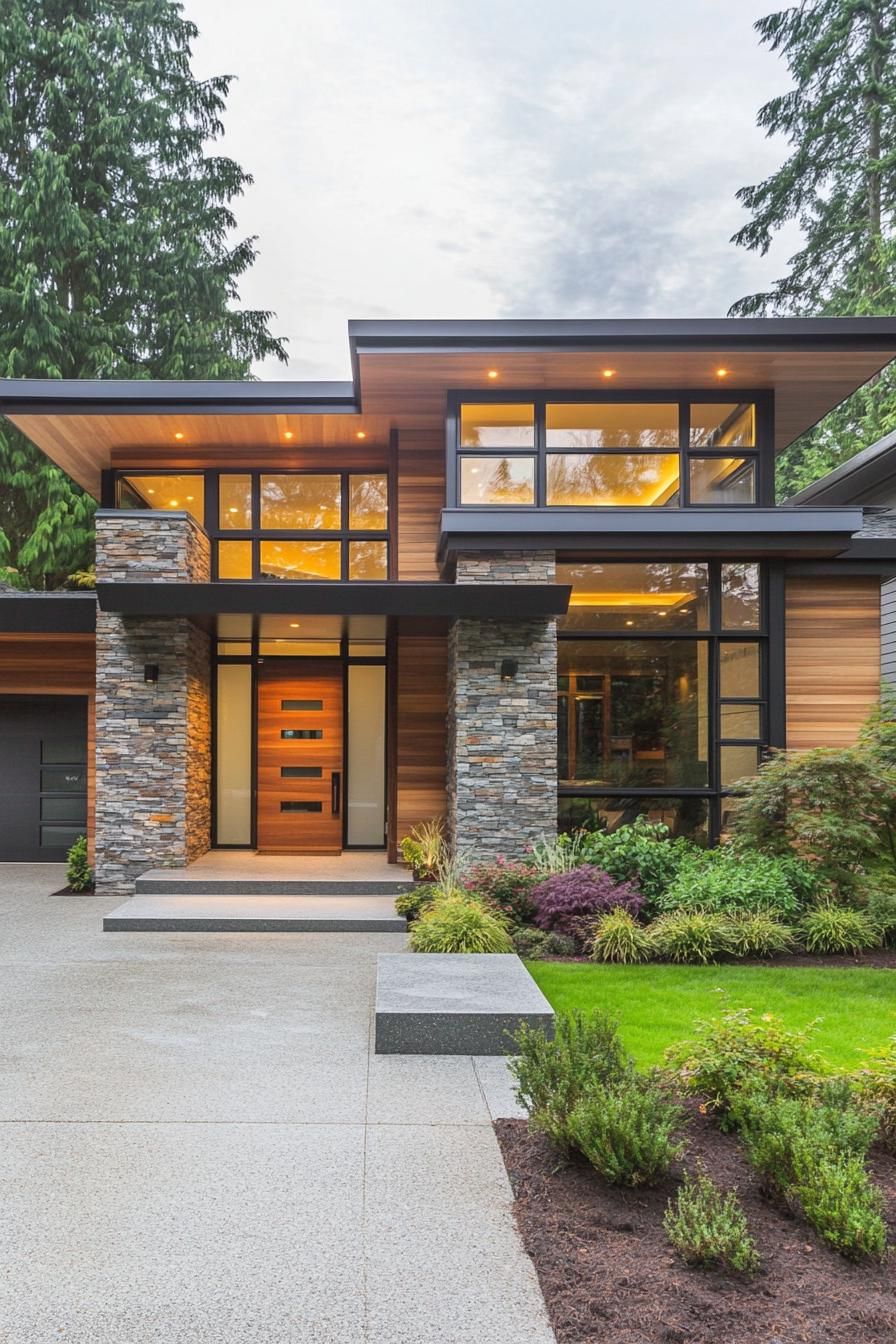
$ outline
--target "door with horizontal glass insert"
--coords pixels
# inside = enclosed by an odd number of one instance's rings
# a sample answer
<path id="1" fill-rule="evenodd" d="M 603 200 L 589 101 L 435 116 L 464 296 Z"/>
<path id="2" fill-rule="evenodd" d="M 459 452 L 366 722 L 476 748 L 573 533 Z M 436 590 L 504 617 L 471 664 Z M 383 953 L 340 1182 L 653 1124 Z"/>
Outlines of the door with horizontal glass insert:
<path id="1" fill-rule="evenodd" d="M 343 760 L 343 676 L 341 664 L 327 660 L 294 660 L 279 659 L 260 662 L 258 670 L 257 806 L 257 846 L 259 851 L 287 853 L 338 853 L 342 850 L 344 781 Z"/>

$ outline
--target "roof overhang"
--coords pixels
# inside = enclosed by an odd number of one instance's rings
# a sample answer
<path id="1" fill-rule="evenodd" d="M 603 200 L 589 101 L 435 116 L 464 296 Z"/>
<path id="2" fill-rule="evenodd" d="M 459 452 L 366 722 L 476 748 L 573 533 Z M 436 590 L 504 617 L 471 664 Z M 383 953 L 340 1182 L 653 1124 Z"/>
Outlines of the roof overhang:
<path id="1" fill-rule="evenodd" d="M 602 367 L 613 366 L 613 392 L 715 390 L 727 396 L 774 392 L 778 450 L 805 431 L 896 357 L 896 318 L 870 318 L 497 321 L 447 322 L 355 321 L 349 323 L 352 382 L 0 380 L 0 411 L 87 490 L 97 495 L 101 470 L 111 464 L 114 451 L 173 450 L 176 436 L 185 456 L 225 449 L 259 459 L 272 449 L 313 447 L 336 453 L 363 432 L 368 444 L 385 441 L 391 428 L 436 427 L 444 417 L 448 391 L 553 389 L 592 394 L 608 386 L 601 376 Z M 715 372 L 723 365 L 729 372 L 723 384 Z M 498 380 L 488 380 L 489 368 L 497 370 Z"/>
<path id="2" fill-rule="evenodd" d="M 824 476 L 796 494 L 787 503 L 792 504 L 829 504 L 834 505 L 896 503 L 896 430 L 865 448 Z"/>
<path id="3" fill-rule="evenodd" d="M 222 614 L 267 614 L 355 616 L 374 615 L 404 617 L 548 618 L 566 613 L 571 587 L 557 584 L 482 584 L 458 585 L 435 582 L 383 582 L 363 583 L 273 582 L 253 583 L 220 581 L 212 583 L 99 583 L 96 588 L 101 610 L 142 617 L 209 617 Z"/>
<path id="4" fill-rule="evenodd" d="M 16 592 L 1 592 L 0 597 L 0 634 L 94 634 L 95 628 L 97 603 L 95 593 L 55 592 L 44 593 Z"/>
<path id="5" fill-rule="evenodd" d="M 450 567 L 459 552 L 541 549 L 567 554 L 586 553 L 593 556 L 640 557 L 654 553 L 665 555 L 832 558 L 844 551 L 862 526 L 863 514 L 859 507 L 652 509 L 535 509 L 503 507 L 495 509 L 447 509 L 442 511 L 438 555 L 441 566 Z M 896 537 L 888 542 L 891 551 L 896 551 Z"/>

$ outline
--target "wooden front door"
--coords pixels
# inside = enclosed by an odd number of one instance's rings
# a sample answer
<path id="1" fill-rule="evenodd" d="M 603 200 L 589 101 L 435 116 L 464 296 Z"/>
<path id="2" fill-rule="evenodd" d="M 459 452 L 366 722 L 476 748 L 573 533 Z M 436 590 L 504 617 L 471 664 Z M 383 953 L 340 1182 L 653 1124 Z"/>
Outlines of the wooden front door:
<path id="1" fill-rule="evenodd" d="M 257 844 L 259 851 L 290 853 L 338 853 L 342 850 L 344 777 L 343 766 L 343 676 L 341 664 L 326 661 L 269 659 L 258 666 L 258 725 Z"/>

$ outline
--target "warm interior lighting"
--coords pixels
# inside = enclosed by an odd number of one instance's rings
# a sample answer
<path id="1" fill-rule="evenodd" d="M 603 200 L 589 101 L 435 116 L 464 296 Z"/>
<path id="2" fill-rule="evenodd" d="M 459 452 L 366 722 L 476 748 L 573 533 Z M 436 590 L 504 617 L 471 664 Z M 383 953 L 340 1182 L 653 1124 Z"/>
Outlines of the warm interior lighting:
<path id="1" fill-rule="evenodd" d="M 297 629 L 301 626 L 299 622 L 290 622 L 290 628 Z"/>
<path id="2" fill-rule="evenodd" d="M 184 436 L 183 432 L 179 431 L 175 431 L 174 438 L 177 440 L 182 440 Z"/>
<path id="3" fill-rule="evenodd" d="M 153 488 L 148 488 L 147 492 L 150 496 L 155 494 L 155 489 Z"/>
<path id="4" fill-rule="evenodd" d="M 169 507 L 175 508 L 178 507 L 178 499 L 173 499 L 169 501 Z"/>
<path id="5" fill-rule="evenodd" d="M 187 495 L 185 499 L 189 502 L 193 502 L 195 496 L 191 495 Z"/>
<path id="6" fill-rule="evenodd" d="M 668 608 L 678 606 L 683 602 L 691 601 L 695 595 L 691 592 L 676 592 L 660 594 L 653 594 L 645 592 L 594 592 L 588 593 L 574 592 L 570 601 L 570 607 L 602 607 L 606 608 L 625 607 L 631 608 L 644 607 L 663 607 L 657 614 L 666 616 Z"/>
<path id="7" fill-rule="evenodd" d="M 719 378 L 723 378 L 727 377 L 728 373 L 728 369 L 723 367 L 716 370 L 716 376 Z"/>
<path id="8" fill-rule="evenodd" d="M 362 430 L 356 431 L 356 437 L 361 440 L 366 439 L 366 432 Z"/>
<path id="9" fill-rule="evenodd" d="M 492 369 L 487 371 L 487 376 L 490 380 L 494 380 L 498 378 L 499 374 L 498 370 Z"/>
<path id="10" fill-rule="evenodd" d="M 604 379 L 609 379 L 615 376 L 616 370 L 611 368 L 606 368 L 602 370 L 602 375 Z"/>
<path id="11" fill-rule="evenodd" d="M 294 436 L 293 431 L 285 430 L 283 437 L 288 440 L 292 439 Z"/>
<path id="12" fill-rule="evenodd" d="M 240 511 L 237 506 L 230 506 L 228 510 L 229 514 L 236 514 Z"/>

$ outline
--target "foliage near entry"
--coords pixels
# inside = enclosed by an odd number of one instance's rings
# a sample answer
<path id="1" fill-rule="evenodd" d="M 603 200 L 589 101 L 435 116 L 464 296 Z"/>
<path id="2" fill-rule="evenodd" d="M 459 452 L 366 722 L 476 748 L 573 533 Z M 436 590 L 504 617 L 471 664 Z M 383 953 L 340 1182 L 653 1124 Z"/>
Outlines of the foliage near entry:
<path id="1" fill-rule="evenodd" d="M 444 832 L 444 825 L 440 817 L 416 825 L 401 841 L 399 847 L 404 861 L 410 868 L 415 878 L 431 881 L 435 878 L 446 851 Z"/>
<path id="2" fill-rule="evenodd" d="M 609 874 L 589 865 L 584 865 L 569 872 L 554 874 L 543 881 L 532 890 L 532 899 L 535 909 L 534 923 L 545 931 L 555 931 L 577 938 L 581 938 L 584 923 L 593 922 L 601 914 L 621 907 L 636 916 L 644 906 L 643 896 L 631 882 L 616 882 Z"/>
<path id="3" fill-rule="evenodd" d="M 67 857 L 67 884 L 73 892 L 83 892 L 91 889 L 93 885 L 93 871 L 89 863 L 87 838 L 81 835 L 69 849 Z"/>
<path id="4" fill-rule="evenodd" d="M 858 910 L 826 904 L 807 912 L 799 927 L 801 941 L 808 952 L 830 953 L 854 953 L 880 945 L 880 932 L 871 919 Z"/>
<path id="5" fill-rule="evenodd" d="M 480 903 L 474 900 L 451 896 L 438 899 L 425 909 L 411 927 L 409 941 L 412 951 L 434 953 L 513 953 L 513 944 L 505 925 Z"/>

